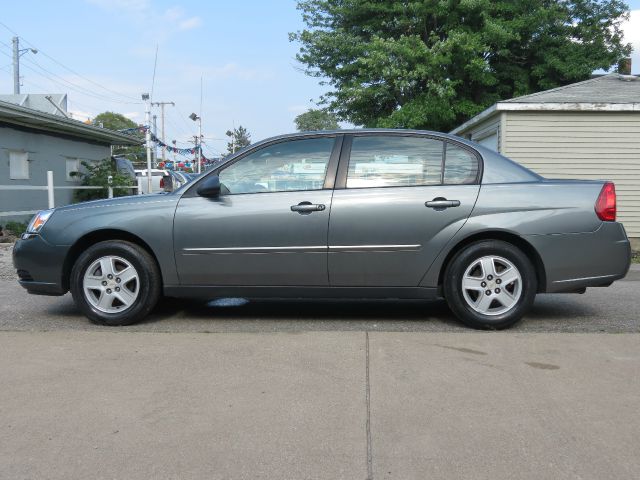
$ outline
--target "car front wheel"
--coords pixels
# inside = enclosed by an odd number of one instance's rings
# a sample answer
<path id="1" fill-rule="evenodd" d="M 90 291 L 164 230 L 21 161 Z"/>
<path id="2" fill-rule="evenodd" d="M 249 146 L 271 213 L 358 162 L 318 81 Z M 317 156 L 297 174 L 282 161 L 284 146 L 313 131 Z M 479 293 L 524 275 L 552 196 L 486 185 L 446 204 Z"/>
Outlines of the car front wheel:
<path id="1" fill-rule="evenodd" d="M 88 318 L 97 323 L 111 326 L 132 324 L 141 320 L 153 309 L 159 298 L 161 290 L 161 279 L 159 270 L 155 261 L 147 251 L 135 244 L 123 241 L 106 241 L 95 244 L 81 254 L 75 263 L 71 273 L 70 286 L 72 295 L 77 306 Z"/>
<path id="2" fill-rule="evenodd" d="M 506 242 L 495 240 L 487 240 L 474 243 L 466 247 L 453 258 L 446 270 L 444 282 L 444 294 L 450 308 L 462 322 L 473 328 L 486 329 L 502 329 L 510 327 L 522 318 L 532 305 L 537 289 L 537 280 L 535 270 L 527 256 L 518 248 Z"/>

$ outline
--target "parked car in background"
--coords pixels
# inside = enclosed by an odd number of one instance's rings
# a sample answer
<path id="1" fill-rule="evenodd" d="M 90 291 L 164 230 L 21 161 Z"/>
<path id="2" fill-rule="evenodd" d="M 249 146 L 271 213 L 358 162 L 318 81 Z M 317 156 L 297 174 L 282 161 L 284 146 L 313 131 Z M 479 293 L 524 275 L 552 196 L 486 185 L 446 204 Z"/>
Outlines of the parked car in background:
<path id="1" fill-rule="evenodd" d="M 197 174 L 193 174 L 184 172 L 169 170 L 167 175 L 164 176 L 161 184 L 165 192 L 171 192 L 180 188 L 188 183 L 197 177 Z"/>
<path id="2" fill-rule="evenodd" d="M 587 287 L 605 287 L 627 275 L 632 251 L 623 226 L 617 222 L 615 185 L 605 181 L 547 180 L 493 151 L 458 137 L 433 132 L 394 130 L 345 130 L 330 132 L 310 132 L 276 137 L 254 144 L 229 157 L 207 173 L 176 192 L 157 197 L 143 196 L 120 198 L 62 207 L 38 213 L 12 251 L 21 286 L 35 294 L 61 295 L 70 290 L 79 309 L 93 321 L 108 325 L 124 325 L 140 321 L 152 310 L 160 296 L 212 299 L 216 297 L 303 297 L 425 299 L 444 297 L 457 318 L 473 328 L 499 329 L 509 327 L 526 314 L 538 293 L 583 293 Z"/>
<path id="3" fill-rule="evenodd" d="M 165 170 L 159 169 L 151 169 L 152 181 L 152 192 L 149 192 L 147 178 L 147 169 L 136 169 L 135 172 L 136 177 L 140 177 L 142 181 L 141 180 L 142 189 L 142 193 L 153 193 L 164 192 L 164 189 L 162 185 L 162 178 L 169 173 Z"/>

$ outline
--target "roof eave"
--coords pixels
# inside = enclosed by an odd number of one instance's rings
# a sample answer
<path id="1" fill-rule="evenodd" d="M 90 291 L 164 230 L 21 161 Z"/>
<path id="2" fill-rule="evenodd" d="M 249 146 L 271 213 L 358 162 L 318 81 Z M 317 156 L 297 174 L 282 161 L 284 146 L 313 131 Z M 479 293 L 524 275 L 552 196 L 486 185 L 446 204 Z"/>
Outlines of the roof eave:
<path id="1" fill-rule="evenodd" d="M 453 130 L 448 133 L 453 135 L 457 135 L 462 132 L 465 131 L 478 123 L 487 119 L 493 116 L 499 109 L 500 103 L 497 103 L 486 109 L 482 112 L 475 116 Z"/>
<path id="2" fill-rule="evenodd" d="M 619 111 L 623 112 L 636 111 L 640 112 L 640 102 L 612 103 L 562 102 L 504 102 L 497 103 L 497 109 L 501 111 L 590 111 L 594 112 L 607 111 Z"/>
<path id="3" fill-rule="evenodd" d="M 640 112 L 640 102 L 636 103 L 590 103 L 568 102 L 498 102 L 448 133 L 453 135 L 457 135 L 468 130 L 479 123 L 502 111 L 516 111 L 573 112 Z"/>
<path id="4" fill-rule="evenodd" d="M 0 113 L 8 114 L 4 121 L 8 123 L 39 130 L 62 134 L 75 135 L 81 138 L 87 139 L 112 145 L 138 145 L 142 143 L 140 139 L 125 134 L 102 128 L 84 124 L 75 120 L 61 117 L 43 112 L 39 112 L 28 108 L 4 102 L 0 103 Z"/>

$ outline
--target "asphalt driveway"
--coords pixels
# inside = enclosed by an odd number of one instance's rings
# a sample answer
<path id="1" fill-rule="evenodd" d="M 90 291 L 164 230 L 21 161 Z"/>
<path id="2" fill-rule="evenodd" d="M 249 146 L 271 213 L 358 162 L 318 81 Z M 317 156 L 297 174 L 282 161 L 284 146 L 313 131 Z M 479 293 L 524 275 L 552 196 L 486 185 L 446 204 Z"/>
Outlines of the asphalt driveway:
<path id="1" fill-rule="evenodd" d="M 640 414 L 640 268 L 634 266 L 628 277 L 609 288 L 589 290 L 585 295 L 540 295 L 531 313 L 515 328 L 504 332 L 477 332 L 461 328 L 443 302 L 313 302 L 293 301 L 247 302 L 228 300 L 205 304 L 164 300 L 144 324 L 114 329 L 90 324 L 74 307 L 70 297 L 40 297 L 27 295 L 8 274 L 0 280 L 0 479 L 35 478 L 62 479 L 404 479 L 591 479 L 640 477 Z"/>
<path id="2" fill-rule="evenodd" d="M 327 331 L 466 331 L 456 320 L 443 301 L 428 302 L 420 301 L 266 301 L 245 303 L 241 300 L 222 300 L 208 304 L 188 301 L 164 300 L 155 310 L 148 320 L 141 324 L 128 327 L 117 327 L 125 331 L 170 332 L 260 332 Z M 588 289 L 584 295 L 571 294 L 539 295 L 530 314 L 510 332 L 640 332 L 640 265 L 634 264 L 627 277 L 607 288 Z M 62 297 L 45 297 L 28 295 L 14 280 L 0 277 L 0 330 L 104 330 L 105 327 L 93 325 L 76 310 L 69 293 Z"/>

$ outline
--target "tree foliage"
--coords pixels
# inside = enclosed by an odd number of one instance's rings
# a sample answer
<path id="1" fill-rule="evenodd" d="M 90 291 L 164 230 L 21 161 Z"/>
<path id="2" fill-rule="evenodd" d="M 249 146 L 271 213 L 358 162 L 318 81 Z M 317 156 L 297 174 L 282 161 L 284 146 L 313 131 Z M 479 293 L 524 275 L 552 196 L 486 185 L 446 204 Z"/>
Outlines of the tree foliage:
<path id="1" fill-rule="evenodd" d="M 74 200 L 78 202 L 106 198 L 108 197 L 108 186 L 132 186 L 132 179 L 128 176 L 118 171 L 114 160 L 110 158 L 97 162 L 81 162 L 83 169 L 79 172 L 72 172 L 71 175 L 80 177 L 82 186 L 94 186 L 105 187 L 102 189 L 74 190 Z M 131 195 L 133 190 L 125 188 L 113 188 L 113 197 Z M 113 177 L 110 185 L 109 181 L 109 176 Z"/>
<path id="2" fill-rule="evenodd" d="M 339 128 L 338 121 L 336 115 L 324 109 L 310 109 L 307 111 L 297 116 L 294 121 L 298 131 L 308 131 L 331 130 L 335 130 Z"/>
<path id="3" fill-rule="evenodd" d="M 438 130 L 449 130 L 499 100 L 543 90 L 587 79 L 595 69 L 608 69 L 630 52 L 630 46 L 624 43 L 621 23 L 628 18 L 628 6 L 621 0 L 388 0 L 299 0 L 297 5 L 308 28 L 290 35 L 290 39 L 301 44 L 297 57 L 309 75 L 320 78 L 333 89 L 321 100 L 343 120 L 370 127 L 428 128 Z"/>
<path id="4" fill-rule="evenodd" d="M 93 121 L 94 125 L 116 131 L 139 127 L 138 124 L 121 114 L 114 112 L 107 111 L 97 115 Z M 113 155 L 124 155 L 134 163 L 146 162 L 146 151 L 144 146 L 113 146 Z M 144 141 L 144 133 L 136 131 L 128 134 Z"/>
<path id="5" fill-rule="evenodd" d="M 240 149 L 251 144 L 251 136 L 247 129 L 242 126 L 227 131 L 226 134 L 230 139 L 227 145 L 228 153 L 230 154 L 234 153 Z"/>

